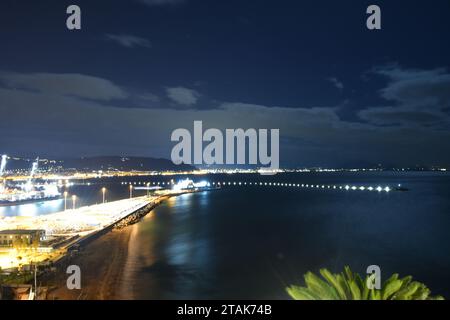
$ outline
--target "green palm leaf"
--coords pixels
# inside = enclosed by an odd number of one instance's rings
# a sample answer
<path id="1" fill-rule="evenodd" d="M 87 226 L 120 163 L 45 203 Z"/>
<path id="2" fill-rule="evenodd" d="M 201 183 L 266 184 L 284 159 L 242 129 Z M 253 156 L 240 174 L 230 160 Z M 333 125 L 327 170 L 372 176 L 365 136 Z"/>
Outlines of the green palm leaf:
<path id="1" fill-rule="evenodd" d="M 416 281 L 412 281 L 411 275 L 400 279 L 398 274 L 394 274 L 384 282 L 381 289 L 369 289 L 368 284 L 373 283 L 375 275 L 366 276 L 364 280 L 359 274 L 352 272 L 350 268 L 346 266 L 341 274 L 334 274 L 326 269 L 320 269 L 320 274 L 324 280 L 311 272 L 307 272 L 304 276 L 306 287 L 292 285 L 286 289 L 288 294 L 295 300 L 443 300 L 443 296 L 431 296 L 431 291 L 423 284 Z"/>

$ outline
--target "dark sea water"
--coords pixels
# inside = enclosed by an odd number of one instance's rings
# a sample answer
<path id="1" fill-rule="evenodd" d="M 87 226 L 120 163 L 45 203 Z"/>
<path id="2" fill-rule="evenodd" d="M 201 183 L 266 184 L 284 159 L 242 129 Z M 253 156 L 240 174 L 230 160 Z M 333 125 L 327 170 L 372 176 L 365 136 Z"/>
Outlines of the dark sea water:
<path id="1" fill-rule="evenodd" d="M 433 293 L 450 296 L 450 277 L 448 273 L 450 266 L 450 176 L 442 174 L 422 173 L 374 173 L 370 174 L 295 174 L 256 178 L 271 181 L 329 184 L 404 184 L 411 191 L 385 193 L 354 191 L 312 190 L 284 187 L 235 186 L 216 191 L 183 196 L 172 200 L 161 206 L 136 226 L 132 238 L 127 274 L 123 286 L 126 296 L 145 299 L 199 298 L 208 299 L 269 299 L 288 298 L 284 288 L 291 283 L 303 283 L 302 275 L 309 270 L 314 271 L 324 267 L 337 272 L 347 265 L 364 274 L 368 265 L 379 265 L 384 278 L 395 272 L 405 275 L 412 275 L 429 286 Z M 228 176 L 221 180 L 238 181 L 252 180 L 247 176 Z"/>
<path id="2" fill-rule="evenodd" d="M 125 271 L 119 292 L 122 298 L 161 299 L 286 299 L 285 286 L 292 284 L 303 284 L 302 275 L 309 270 L 316 272 L 324 266 L 337 273 L 346 265 L 363 275 L 369 265 L 380 265 L 383 280 L 391 274 L 410 275 L 429 286 L 433 293 L 450 297 L 450 175 L 445 173 L 378 173 L 329 173 L 281 174 L 270 177 L 255 175 L 231 175 L 194 177 L 194 180 L 249 182 L 254 181 L 315 184 L 380 186 L 401 184 L 411 190 L 404 192 L 378 192 L 319 189 L 312 190 L 290 187 L 235 185 L 219 190 L 186 195 L 170 199 L 133 227 Z M 127 197 L 127 187 L 119 184 L 125 180 L 96 181 L 90 186 L 73 186 L 70 191 L 79 193 L 82 204 L 101 202 L 100 188 L 107 183 L 109 200 Z M 33 214 L 42 214 L 63 204 L 59 202 L 41 204 Z M 149 179 L 142 178 L 134 181 L 169 181 L 168 176 Z M 0 208 L 0 214 L 12 215 L 12 209 Z M 17 214 L 27 210 L 15 208 Z"/>

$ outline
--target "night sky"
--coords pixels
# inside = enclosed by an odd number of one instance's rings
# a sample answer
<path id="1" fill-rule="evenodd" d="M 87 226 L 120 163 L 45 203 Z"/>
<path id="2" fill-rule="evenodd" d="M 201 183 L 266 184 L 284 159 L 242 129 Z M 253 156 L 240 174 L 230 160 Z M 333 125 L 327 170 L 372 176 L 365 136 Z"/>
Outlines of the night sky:
<path id="1" fill-rule="evenodd" d="M 178 127 L 192 130 L 193 120 L 202 120 L 205 128 L 280 128 L 280 160 L 282 166 L 362 166 L 379 164 L 401 166 L 430 165 L 450 166 L 450 0 L 420 1 L 349 1 L 152 0 L 38 1 L 2 0 L 0 7 L 0 152 L 12 155 L 61 157 L 105 155 L 170 157 L 171 148 L 170 133 Z M 70 32 L 66 27 L 66 7 L 71 4 L 80 5 L 82 12 L 82 30 Z M 380 5 L 382 12 L 382 30 L 369 31 L 366 27 L 366 7 L 371 4 Z"/>

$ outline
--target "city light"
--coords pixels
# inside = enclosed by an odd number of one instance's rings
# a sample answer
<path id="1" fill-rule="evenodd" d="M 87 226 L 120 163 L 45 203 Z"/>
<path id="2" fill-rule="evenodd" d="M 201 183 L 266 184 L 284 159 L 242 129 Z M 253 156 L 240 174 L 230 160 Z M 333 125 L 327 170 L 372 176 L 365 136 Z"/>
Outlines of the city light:
<path id="1" fill-rule="evenodd" d="M 77 209 L 76 208 L 76 204 L 77 196 L 76 195 L 72 195 L 72 200 L 73 210 Z"/>
<path id="2" fill-rule="evenodd" d="M 194 182 L 193 180 L 189 179 L 185 179 L 180 181 L 172 186 L 172 189 L 178 191 L 182 190 L 195 189 L 201 189 L 210 187 L 212 185 L 207 181 L 203 180 L 199 182 L 195 183 Z M 235 181 L 233 185 L 237 185 Z"/>
<path id="3" fill-rule="evenodd" d="M 103 187 L 102 190 L 102 197 L 103 197 L 102 201 L 103 199 L 102 203 L 104 204 L 105 202 L 106 196 L 105 198 L 106 194 L 106 190 L 107 191 L 105 187 Z"/>
<path id="4" fill-rule="evenodd" d="M 67 199 L 68 193 L 66 190 L 64 193 L 64 211 L 68 210 L 67 209 Z"/>

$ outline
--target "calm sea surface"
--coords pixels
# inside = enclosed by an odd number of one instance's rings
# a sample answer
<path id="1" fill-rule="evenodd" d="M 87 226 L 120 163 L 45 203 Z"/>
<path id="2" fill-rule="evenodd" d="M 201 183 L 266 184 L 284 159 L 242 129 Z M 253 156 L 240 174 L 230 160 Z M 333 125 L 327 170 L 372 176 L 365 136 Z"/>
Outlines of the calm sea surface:
<path id="1" fill-rule="evenodd" d="M 412 276 L 428 285 L 433 293 L 450 297 L 450 175 L 443 173 L 386 173 L 365 173 L 281 174 L 271 177 L 262 177 L 258 175 L 233 175 L 195 176 L 194 180 L 208 179 L 212 181 L 251 182 L 259 181 L 268 182 L 368 186 L 403 185 L 411 190 L 406 192 L 378 192 L 319 189 L 312 190 L 289 187 L 259 186 L 230 186 L 220 190 L 188 195 L 170 199 L 133 227 L 125 273 L 119 290 L 122 298 L 156 299 L 258 299 L 286 299 L 285 288 L 288 284 L 303 283 L 302 275 L 309 270 L 317 272 L 319 268 L 326 267 L 335 272 L 339 271 L 346 265 L 363 274 L 369 265 L 380 265 L 384 279 L 394 272 Z M 79 196 L 78 206 L 102 202 L 101 187 L 106 186 L 108 190 L 107 197 L 109 201 L 129 196 L 127 186 L 119 184 L 131 179 L 113 179 L 109 180 L 92 180 L 90 185 L 75 185 L 68 191 Z M 63 199 L 44 203 L 0 208 L 0 215 L 38 215 L 61 210 L 64 205 Z M 154 177 L 131 180 L 135 182 L 168 181 L 173 177 Z"/>

